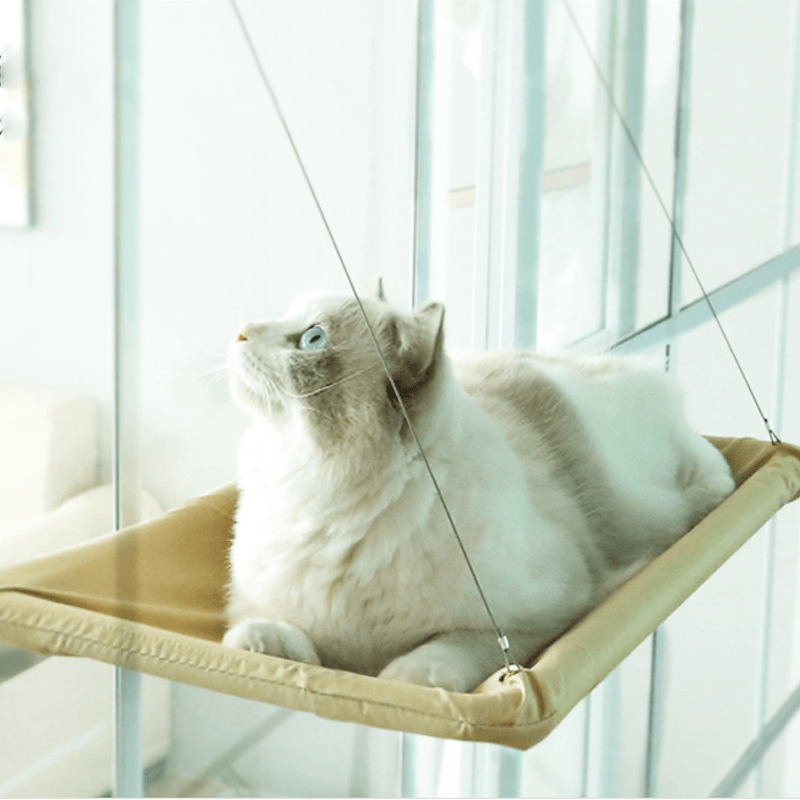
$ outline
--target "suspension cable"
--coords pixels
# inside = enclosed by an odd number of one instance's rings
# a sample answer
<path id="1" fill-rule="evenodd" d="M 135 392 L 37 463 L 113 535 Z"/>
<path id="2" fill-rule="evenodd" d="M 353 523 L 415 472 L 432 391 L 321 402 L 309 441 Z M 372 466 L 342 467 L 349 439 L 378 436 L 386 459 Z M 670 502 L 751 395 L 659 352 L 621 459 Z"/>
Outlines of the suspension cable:
<path id="1" fill-rule="evenodd" d="M 496 620 L 443 494 L 417 432 L 410 419 L 405 405 L 378 340 L 332 230 L 307 171 L 287 122 L 239 9 L 236 0 L 229 0 L 236 16 L 248 47 L 294 155 L 340 265 L 366 325 L 405 422 L 411 433 L 454 536 L 457 542 L 478 592 L 502 653 L 506 674 L 515 672 L 522 668 L 510 661 L 510 642 Z"/>
<path id="2" fill-rule="evenodd" d="M 563 4 L 583 46 L 604 89 L 610 104 L 619 122 L 658 203 L 671 229 L 673 237 L 690 269 L 737 368 L 739 373 L 764 424 L 772 444 L 778 444 L 780 440 L 772 428 L 760 404 L 727 334 L 691 258 L 688 253 L 677 227 L 656 185 L 653 177 L 644 160 L 640 149 L 622 111 L 614 98 L 612 88 L 591 48 L 572 8 L 569 0 L 562 0 Z"/>

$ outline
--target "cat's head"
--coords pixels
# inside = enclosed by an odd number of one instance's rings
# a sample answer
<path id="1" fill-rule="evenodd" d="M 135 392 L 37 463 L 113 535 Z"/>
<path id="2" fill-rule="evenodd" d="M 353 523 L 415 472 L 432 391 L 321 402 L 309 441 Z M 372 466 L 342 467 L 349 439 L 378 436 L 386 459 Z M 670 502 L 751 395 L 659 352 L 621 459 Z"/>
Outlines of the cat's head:
<path id="1" fill-rule="evenodd" d="M 300 419 L 320 444 L 327 446 L 367 441 L 378 442 L 402 432 L 405 428 L 399 405 L 357 302 L 351 298 L 306 295 L 296 299 L 280 320 L 243 325 L 230 347 L 228 361 L 231 392 L 238 404 L 251 413 L 277 423 L 295 424 Z M 410 317 L 397 313 L 385 302 L 381 289 L 375 296 L 362 301 L 390 371 L 413 422 L 429 409 L 443 358 L 443 306 L 432 302 Z"/>

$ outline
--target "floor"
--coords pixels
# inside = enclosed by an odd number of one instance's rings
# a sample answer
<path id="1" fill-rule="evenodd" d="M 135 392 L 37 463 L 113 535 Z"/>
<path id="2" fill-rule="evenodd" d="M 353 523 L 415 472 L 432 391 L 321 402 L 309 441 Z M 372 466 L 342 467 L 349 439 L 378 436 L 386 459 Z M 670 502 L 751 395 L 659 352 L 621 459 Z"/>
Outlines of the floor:
<path id="1" fill-rule="evenodd" d="M 229 770 L 231 774 L 219 777 L 194 779 L 169 773 L 165 760 L 148 768 L 145 775 L 145 796 L 169 798 L 175 797 L 202 798 L 224 798 L 258 796 L 248 784 L 237 776 L 234 770 Z"/>

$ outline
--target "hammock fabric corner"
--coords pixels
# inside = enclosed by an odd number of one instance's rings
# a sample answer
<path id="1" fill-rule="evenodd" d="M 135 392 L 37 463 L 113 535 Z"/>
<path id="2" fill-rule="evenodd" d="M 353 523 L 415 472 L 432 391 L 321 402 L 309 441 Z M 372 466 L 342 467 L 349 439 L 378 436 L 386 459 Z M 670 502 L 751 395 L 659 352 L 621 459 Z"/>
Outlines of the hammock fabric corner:
<path id="1" fill-rule="evenodd" d="M 155 519 L 56 554 L 0 570 L 0 641 L 46 654 L 87 657 L 205 688 L 346 721 L 440 737 L 492 742 L 525 750 L 543 739 L 561 719 L 748 539 L 784 505 L 800 496 L 800 448 L 748 439 L 711 439 L 731 463 L 738 488 L 725 502 L 542 653 L 532 666 L 501 681 L 499 672 L 470 694 L 407 685 L 222 647 L 227 550 L 237 494 L 232 484 Z"/>

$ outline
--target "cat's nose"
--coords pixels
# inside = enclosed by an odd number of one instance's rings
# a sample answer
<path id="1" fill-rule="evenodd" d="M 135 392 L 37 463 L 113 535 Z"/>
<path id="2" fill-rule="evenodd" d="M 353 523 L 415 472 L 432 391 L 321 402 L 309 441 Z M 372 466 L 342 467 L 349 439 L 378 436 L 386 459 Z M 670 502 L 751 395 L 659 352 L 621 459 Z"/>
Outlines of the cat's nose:
<path id="1" fill-rule="evenodd" d="M 271 341 L 275 333 L 274 326 L 269 323 L 248 323 L 241 326 L 238 331 L 236 337 L 236 342 L 255 341 L 262 343 L 267 343 Z"/>
<path id="2" fill-rule="evenodd" d="M 237 342 L 247 341 L 252 338 L 254 338 L 258 331 L 259 325 L 251 323 L 240 326 L 236 339 Z"/>

